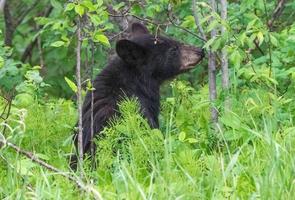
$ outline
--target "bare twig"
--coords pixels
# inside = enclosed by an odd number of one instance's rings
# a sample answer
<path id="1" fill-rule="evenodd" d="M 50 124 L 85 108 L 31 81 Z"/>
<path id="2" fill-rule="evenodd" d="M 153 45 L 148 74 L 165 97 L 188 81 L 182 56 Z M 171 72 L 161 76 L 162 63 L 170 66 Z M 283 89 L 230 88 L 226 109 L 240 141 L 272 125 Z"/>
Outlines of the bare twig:
<path id="1" fill-rule="evenodd" d="M 206 42 L 206 39 L 198 35 L 187 29 L 182 27 L 174 22 L 174 20 L 172 20 L 169 16 L 168 18 L 173 26 L 190 34 L 205 42 Z"/>
<path id="2" fill-rule="evenodd" d="M 12 99 L 13 98 L 9 99 L 8 104 L 8 108 L 5 118 L 3 118 L 5 122 L 8 118 L 9 118 L 11 110 L 12 104 Z M 7 126 L 4 126 L 2 132 L 4 134 L 5 134 Z"/>
<path id="3" fill-rule="evenodd" d="M 192 9 L 196 25 L 199 31 L 199 32 L 205 41 L 206 39 L 207 41 L 207 38 L 202 27 L 199 19 L 198 14 L 196 11 L 196 0 L 192 0 Z"/>
<path id="4" fill-rule="evenodd" d="M 112 41 L 113 40 L 127 31 L 129 27 L 127 25 L 123 30 L 118 33 L 114 35 L 110 38 L 109 37 L 109 41 Z"/>
<path id="5" fill-rule="evenodd" d="M 81 178 L 83 175 L 83 132 L 82 127 L 83 129 L 82 122 L 82 99 L 81 76 L 81 44 L 82 40 L 81 31 L 81 19 L 79 16 L 77 24 L 77 38 L 76 57 L 76 71 L 77 91 L 77 97 L 78 117 L 78 161 L 81 172 Z"/>
<path id="6" fill-rule="evenodd" d="M 92 88 L 91 93 L 91 140 L 90 147 L 92 162 L 92 167 L 94 167 L 95 159 L 94 155 L 95 153 L 94 145 L 93 141 L 94 135 L 94 93 Z M 94 46 L 92 41 L 91 46 L 91 87 L 95 87 L 93 85 L 93 75 L 94 59 Z"/>
<path id="7" fill-rule="evenodd" d="M 26 151 L 22 149 L 18 146 L 14 144 L 7 141 L 5 142 L 0 140 L 0 144 L 4 146 L 5 145 L 6 145 L 14 150 L 18 153 L 22 154 L 23 155 L 34 162 L 47 169 L 47 170 L 55 172 L 60 175 L 66 178 L 72 182 L 79 188 L 83 190 L 88 193 L 92 193 L 95 199 L 100 200 L 102 200 L 102 196 L 101 195 L 93 186 L 89 185 L 87 185 L 80 180 L 76 177 L 71 175 L 66 172 L 64 172 L 57 168 L 51 165 L 40 159 L 35 155 L 31 152 Z"/>
<path id="8" fill-rule="evenodd" d="M 9 105 L 9 102 L 7 102 L 4 107 L 1 114 L 0 113 L 0 118 L 4 120 L 6 120 L 4 117 L 5 112 Z"/>
<path id="9" fill-rule="evenodd" d="M 214 103 L 217 98 L 216 83 L 216 53 L 211 50 L 209 51 L 208 60 L 208 68 L 209 86 L 209 91 L 210 101 Z M 213 104 L 211 107 L 211 119 L 214 124 L 217 125 L 218 121 L 218 112 L 215 106 Z M 210 0 L 210 3 L 212 8 L 212 12 L 216 12 L 216 4 L 215 0 Z M 217 34 L 217 32 L 215 28 L 213 28 L 210 34 L 211 36 L 211 38 L 215 38 Z M 212 21 L 213 19 L 211 18 L 210 20 Z"/>
<path id="10" fill-rule="evenodd" d="M 166 26 L 171 24 L 177 28 L 190 34 L 193 35 L 201 40 L 205 41 L 204 38 L 203 38 L 200 36 L 187 29 L 182 27 L 176 23 L 170 18 L 169 13 L 168 11 L 167 13 L 167 17 L 168 15 L 169 22 L 156 22 L 152 20 L 140 17 L 136 15 L 132 14 L 131 14 L 127 12 L 123 15 L 118 15 L 110 13 L 109 12 L 109 16 L 114 17 L 126 17 L 130 16 L 140 21 L 151 24 L 161 27 L 159 26 Z"/>
<path id="11" fill-rule="evenodd" d="M 44 60 L 43 53 L 42 44 L 42 40 L 41 35 L 38 35 L 37 38 L 37 43 L 39 54 L 40 66 L 42 71 L 44 71 Z M 36 30 L 39 30 L 40 28 L 37 24 L 36 26 Z"/>

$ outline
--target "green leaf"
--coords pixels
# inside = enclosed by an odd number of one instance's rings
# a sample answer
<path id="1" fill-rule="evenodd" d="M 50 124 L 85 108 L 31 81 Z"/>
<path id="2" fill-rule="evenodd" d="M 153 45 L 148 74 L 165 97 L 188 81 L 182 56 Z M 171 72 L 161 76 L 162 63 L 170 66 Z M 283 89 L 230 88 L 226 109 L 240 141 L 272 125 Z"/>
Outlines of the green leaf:
<path id="1" fill-rule="evenodd" d="M 27 93 L 21 93 L 17 95 L 16 95 L 14 100 L 13 103 L 16 107 L 21 108 L 25 108 L 31 106 L 34 102 L 34 97 L 31 95 Z"/>
<path id="2" fill-rule="evenodd" d="M 91 1 L 87 0 L 84 0 L 82 3 L 84 7 L 85 5 L 86 9 L 87 7 L 90 12 L 91 10 L 91 12 L 96 10 L 96 8 Z"/>
<path id="3" fill-rule="evenodd" d="M 222 115 L 224 116 L 220 117 L 221 122 L 222 122 L 225 126 L 230 127 L 233 129 L 234 129 L 238 130 L 242 128 L 242 123 L 240 119 L 236 114 L 232 113 L 230 114 Z"/>
<path id="4" fill-rule="evenodd" d="M 90 91 L 94 91 L 95 89 L 92 85 L 91 81 L 89 78 L 87 81 L 87 90 Z"/>
<path id="5" fill-rule="evenodd" d="M 205 49 L 208 50 L 210 49 L 210 47 L 215 40 L 217 38 L 210 38 L 212 39 L 208 40 L 204 46 Z"/>
<path id="6" fill-rule="evenodd" d="M 126 2 L 120 2 L 120 3 L 113 6 L 113 8 L 116 12 L 117 11 L 122 8 L 124 7 L 125 3 Z"/>
<path id="7" fill-rule="evenodd" d="M 209 32 L 212 31 L 215 27 L 216 29 L 218 25 L 219 27 L 219 22 L 217 20 L 213 20 L 206 29 L 206 32 Z"/>
<path id="8" fill-rule="evenodd" d="M 242 62 L 242 57 L 239 52 L 238 50 L 234 50 L 230 56 L 229 58 L 232 62 L 236 68 L 240 68 L 241 60 Z"/>
<path id="9" fill-rule="evenodd" d="M 91 18 L 90 19 L 94 26 L 98 26 L 98 25 L 102 24 L 103 21 L 101 20 L 99 16 L 95 14 L 90 14 L 92 15 L 87 15 Z"/>
<path id="10" fill-rule="evenodd" d="M 25 158 L 25 159 L 18 160 L 18 162 L 16 164 L 16 170 L 18 174 L 25 176 L 33 176 L 32 169 L 33 168 L 37 166 L 37 165 L 30 160 Z"/>
<path id="11" fill-rule="evenodd" d="M 66 77 L 65 78 L 64 76 L 65 80 L 69 86 L 72 90 L 72 92 L 73 90 L 76 94 L 78 90 L 77 91 L 77 87 L 75 83 Z"/>
<path id="12" fill-rule="evenodd" d="M 35 17 L 34 19 L 38 25 L 44 25 L 48 23 L 50 23 L 50 19 L 45 17 Z"/>
<path id="13" fill-rule="evenodd" d="M 78 4 L 79 5 L 75 5 L 75 12 L 80 15 L 81 18 L 82 16 L 83 15 L 85 10 L 84 7 Z"/>
<path id="14" fill-rule="evenodd" d="M 65 42 L 61 41 L 58 41 L 54 42 L 50 45 L 53 47 L 60 47 L 65 45 Z"/>
<path id="15" fill-rule="evenodd" d="M 0 56 L 0 70 L 4 65 L 4 58 Z"/>
<path id="16" fill-rule="evenodd" d="M 263 43 L 264 39 L 263 33 L 262 32 L 258 32 L 257 34 L 257 38 L 259 42 L 259 46 Z"/>
<path id="17" fill-rule="evenodd" d="M 98 34 L 100 33 L 94 35 L 94 42 L 99 42 L 108 47 L 110 47 L 110 44 L 108 38 L 103 34 Z"/>
<path id="18" fill-rule="evenodd" d="M 187 141 L 192 144 L 195 143 L 197 143 L 199 141 L 195 138 L 188 138 Z"/>
<path id="19" fill-rule="evenodd" d="M 278 46 L 278 42 L 276 38 L 271 34 L 269 34 L 270 36 L 270 40 L 272 44 L 276 47 Z"/>
<path id="20" fill-rule="evenodd" d="M 74 3 L 69 3 L 66 5 L 65 12 L 70 11 L 74 9 L 75 5 Z"/>
<path id="21" fill-rule="evenodd" d="M 191 15 L 187 16 L 184 18 L 184 20 L 181 25 L 183 27 L 190 28 L 195 27 L 195 20 L 193 16 Z"/>
<path id="22" fill-rule="evenodd" d="M 187 134 L 183 131 L 181 132 L 180 133 L 178 139 L 183 142 L 184 142 L 186 135 Z"/>
<path id="23" fill-rule="evenodd" d="M 63 8 L 62 4 L 58 1 L 56 0 L 50 0 L 51 4 L 54 8 L 58 10 L 62 10 Z"/>
<path id="24" fill-rule="evenodd" d="M 35 70 L 32 70 L 28 71 L 25 75 L 25 76 L 29 81 L 37 83 L 41 83 L 43 80 L 44 79 L 40 76 L 39 71 Z"/>
<path id="25" fill-rule="evenodd" d="M 212 50 L 215 51 L 221 46 L 221 39 L 223 38 L 217 37 L 213 43 L 212 46 Z"/>
<path id="26" fill-rule="evenodd" d="M 103 0 L 97 0 L 96 6 L 97 5 L 99 7 L 101 7 L 103 4 Z"/>

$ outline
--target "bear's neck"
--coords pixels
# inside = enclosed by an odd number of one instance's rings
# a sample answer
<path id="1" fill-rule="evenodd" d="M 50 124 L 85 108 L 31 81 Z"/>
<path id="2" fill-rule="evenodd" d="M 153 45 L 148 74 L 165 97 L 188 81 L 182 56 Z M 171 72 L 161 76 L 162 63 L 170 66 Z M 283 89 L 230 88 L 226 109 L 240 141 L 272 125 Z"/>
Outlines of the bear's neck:
<path id="1" fill-rule="evenodd" d="M 109 92 L 105 93 L 105 95 L 113 97 L 117 102 L 125 96 L 129 97 L 136 97 L 141 105 L 141 111 L 148 120 L 152 127 L 157 127 L 159 122 L 152 120 L 158 118 L 160 103 L 160 97 L 159 93 L 160 87 L 160 82 L 151 76 L 143 72 L 139 72 L 136 68 L 129 66 L 120 59 L 115 59 L 108 64 L 97 77 L 95 87 L 100 87 L 96 84 L 104 85 L 107 86 Z M 98 88 L 96 92 L 101 92 Z"/>

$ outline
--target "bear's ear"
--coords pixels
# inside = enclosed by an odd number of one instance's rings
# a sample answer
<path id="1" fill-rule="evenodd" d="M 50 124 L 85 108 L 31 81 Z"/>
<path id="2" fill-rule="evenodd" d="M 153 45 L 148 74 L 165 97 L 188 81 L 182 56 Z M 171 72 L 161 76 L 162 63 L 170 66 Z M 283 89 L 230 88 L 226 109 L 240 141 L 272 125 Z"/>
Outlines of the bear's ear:
<path id="1" fill-rule="evenodd" d="M 132 65 L 136 65 L 143 64 L 144 60 L 146 59 L 147 53 L 147 52 L 144 47 L 141 46 L 132 41 L 124 39 L 123 40 L 119 40 L 116 44 L 116 51 L 119 57 L 127 63 Z"/>
<path id="2" fill-rule="evenodd" d="M 133 36 L 137 36 L 143 34 L 148 34 L 149 32 L 145 25 L 135 22 L 137 23 L 133 23 L 131 26 L 131 31 Z"/>

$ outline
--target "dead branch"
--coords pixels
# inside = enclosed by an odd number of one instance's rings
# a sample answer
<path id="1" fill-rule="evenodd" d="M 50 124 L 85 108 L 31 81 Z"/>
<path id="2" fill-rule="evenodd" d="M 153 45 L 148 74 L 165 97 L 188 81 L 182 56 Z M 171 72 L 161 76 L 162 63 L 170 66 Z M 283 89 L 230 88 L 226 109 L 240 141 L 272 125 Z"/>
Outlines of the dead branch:
<path id="1" fill-rule="evenodd" d="M 83 190 L 88 193 L 92 193 L 95 199 L 100 200 L 102 200 L 102 196 L 101 195 L 92 185 L 88 185 L 79 180 L 78 177 L 73 176 L 66 172 L 64 172 L 57 168 L 51 165 L 40 159 L 34 154 L 31 152 L 26 151 L 22 149 L 18 146 L 14 144 L 7 141 L 5 142 L 0 140 L 0 146 L 4 146 L 6 145 L 18 153 L 23 155 L 34 162 L 45 168 L 50 171 L 54 172 L 66 178 L 72 182 L 79 188 Z"/>

